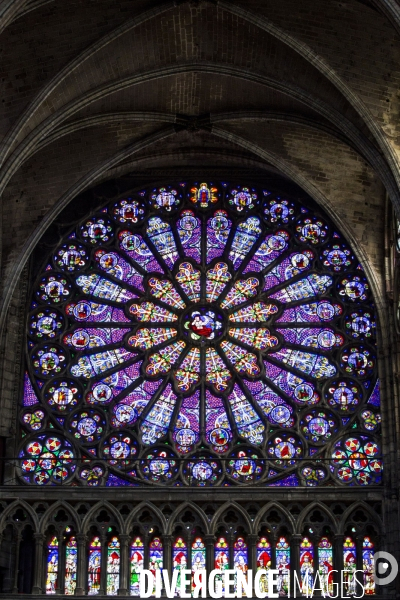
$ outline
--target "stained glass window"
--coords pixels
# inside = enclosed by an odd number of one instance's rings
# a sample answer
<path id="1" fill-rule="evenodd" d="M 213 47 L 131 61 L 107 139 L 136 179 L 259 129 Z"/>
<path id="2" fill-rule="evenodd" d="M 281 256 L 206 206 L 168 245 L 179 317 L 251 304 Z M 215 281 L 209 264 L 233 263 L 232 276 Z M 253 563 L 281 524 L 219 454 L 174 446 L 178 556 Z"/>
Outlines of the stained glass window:
<path id="1" fill-rule="evenodd" d="M 120 551 L 120 545 L 119 541 L 117 537 L 112 537 L 108 544 L 107 551 L 107 595 L 118 595 L 119 583 L 120 561 L 121 560 Z"/>
<path id="2" fill-rule="evenodd" d="M 110 486 L 165 485 L 216 486 L 220 485 L 299 486 L 367 486 L 381 483 L 379 387 L 376 352 L 376 320 L 370 286 L 354 253 L 328 217 L 318 209 L 254 185 L 193 181 L 133 192 L 100 208 L 70 229 L 46 259 L 34 285 L 27 323 L 27 357 L 20 416 L 19 475 L 25 484 Z"/>
<path id="3" fill-rule="evenodd" d="M 91 539 L 89 547 L 88 575 L 88 595 L 96 595 L 99 593 L 101 582 L 101 543 L 99 537 L 96 536 Z"/>
<path id="4" fill-rule="evenodd" d="M 320 584 L 323 592 L 326 596 L 333 595 L 333 556 L 333 551 L 331 541 L 326 537 L 322 537 L 318 544 L 318 568 L 320 579 Z"/>
<path id="5" fill-rule="evenodd" d="M 375 594 L 374 567 L 374 544 L 369 537 L 364 537 L 363 542 L 363 548 L 362 552 L 363 560 L 363 580 L 364 590 L 366 595 L 371 595 Z"/>
<path id="6" fill-rule="evenodd" d="M 144 543 L 141 537 L 135 537 L 130 547 L 130 591 L 131 595 L 136 596 L 140 596 L 140 574 L 144 567 Z"/>
<path id="7" fill-rule="evenodd" d="M 206 550 L 205 545 L 201 537 L 196 537 L 192 544 L 191 553 L 191 557 L 192 567 L 191 565 L 192 573 L 192 593 L 196 586 L 194 578 L 197 571 L 206 570 Z M 202 580 L 200 575 L 200 582 L 203 583 Z"/>
<path id="8" fill-rule="evenodd" d="M 71 537 L 66 544 L 65 574 L 65 595 L 74 595 L 75 593 L 77 572 L 77 543 L 75 537 Z"/>
<path id="9" fill-rule="evenodd" d="M 314 580 L 314 556 L 313 543 L 306 537 L 302 539 L 300 546 L 300 564 L 301 586 L 302 594 L 308 597 L 312 595 L 313 586 Z"/>
<path id="10" fill-rule="evenodd" d="M 173 569 L 178 572 L 177 581 L 176 587 L 180 589 L 182 580 L 182 571 L 187 568 L 188 555 L 187 546 L 185 542 L 182 537 L 178 537 L 175 541 L 173 547 Z"/>
<path id="11" fill-rule="evenodd" d="M 154 583 L 153 596 L 155 592 L 155 583 L 157 570 L 158 571 L 163 569 L 163 547 L 161 539 L 158 537 L 154 537 L 151 541 L 149 545 L 149 569 L 154 577 Z"/>
<path id="12" fill-rule="evenodd" d="M 257 570 L 263 570 L 267 571 L 271 568 L 272 560 L 271 562 L 272 555 L 272 551 L 271 546 L 269 542 L 266 537 L 261 537 L 257 544 Z M 268 580 L 265 574 L 260 577 L 260 592 L 264 594 L 268 594 Z"/>
<path id="13" fill-rule="evenodd" d="M 49 542 L 47 546 L 47 566 L 46 589 L 46 594 L 56 594 L 57 583 L 58 579 L 59 552 L 58 540 L 56 537 L 52 537 Z"/>
<path id="14" fill-rule="evenodd" d="M 357 555 L 356 546 L 354 540 L 350 537 L 346 537 L 343 544 L 344 573 L 344 578 L 345 589 L 348 595 L 357 595 L 357 581 L 356 577 L 357 563 Z"/>
<path id="15" fill-rule="evenodd" d="M 222 594 L 223 598 L 225 595 L 225 584 L 224 571 L 229 570 L 230 566 L 230 556 L 229 545 L 225 537 L 219 537 L 215 543 L 214 555 L 215 559 L 214 564 L 214 568 L 221 573 L 216 575 L 215 581 L 216 591 L 220 585 L 221 586 Z"/>
<path id="16" fill-rule="evenodd" d="M 240 536 L 235 540 L 233 552 L 234 568 L 236 573 L 235 580 L 235 591 L 237 594 L 238 586 L 237 575 L 239 572 L 243 574 L 246 581 L 247 581 L 248 561 L 248 551 L 247 544 L 242 536 Z M 242 595 L 245 591 L 243 585 L 242 587 Z"/>
<path id="17" fill-rule="evenodd" d="M 277 588 L 278 592 L 282 595 L 287 594 L 290 586 L 290 546 L 285 537 L 280 537 L 276 544 L 276 568 L 278 571 L 278 579 Z"/>

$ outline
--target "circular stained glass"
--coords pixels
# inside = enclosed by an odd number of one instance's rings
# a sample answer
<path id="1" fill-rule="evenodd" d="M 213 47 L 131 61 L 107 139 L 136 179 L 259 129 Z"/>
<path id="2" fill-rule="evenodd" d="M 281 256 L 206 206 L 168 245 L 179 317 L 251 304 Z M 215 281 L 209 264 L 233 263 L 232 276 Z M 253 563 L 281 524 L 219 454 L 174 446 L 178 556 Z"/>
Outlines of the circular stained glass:
<path id="1" fill-rule="evenodd" d="M 313 486 L 351 481 L 361 485 L 375 484 L 382 467 L 379 453 L 369 458 L 362 435 L 379 430 L 379 387 L 376 376 L 375 318 L 368 281 L 345 239 L 341 237 L 326 215 L 260 186 L 201 181 L 181 182 L 132 192 L 85 216 L 49 255 L 32 293 L 33 301 L 28 320 L 28 356 L 20 421 L 22 429 L 42 448 L 42 431 L 51 424 L 58 440 L 66 429 L 74 456 L 95 456 L 96 465 L 83 464 L 67 475 L 83 485 L 240 485 Z M 25 482 L 43 484 L 65 477 L 52 469 L 57 458 L 51 450 L 38 450 L 43 468 L 37 469 L 34 459 L 24 446 L 26 466 Z M 318 461 L 333 445 L 332 468 L 324 469 Z M 349 429 L 347 438 L 359 440 L 359 448 L 350 450 L 339 442 Z"/>
<path id="2" fill-rule="evenodd" d="M 43 434 L 36 438 L 31 436 L 28 440 L 25 440 L 19 453 L 19 468 L 22 479 L 27 483 L 32 483 L 37 485 L 56 484 L 62 484 L 70 480 L 76 469 L 76 455 L 73 450 L 70 442 L 62 435 L 48 432 Z"/>

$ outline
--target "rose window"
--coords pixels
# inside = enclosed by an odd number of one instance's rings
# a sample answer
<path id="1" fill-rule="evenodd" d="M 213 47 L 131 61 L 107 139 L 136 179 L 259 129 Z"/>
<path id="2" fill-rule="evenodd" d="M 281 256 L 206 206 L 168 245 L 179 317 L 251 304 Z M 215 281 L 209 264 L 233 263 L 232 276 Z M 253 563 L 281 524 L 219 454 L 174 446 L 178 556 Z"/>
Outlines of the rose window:
<path id="1" fill-rule="evenodd" d="M 246 186 L 199 182 L 178 184 L 134 193 L 104 206 L 72 229 L 48 258 L 35 286 L 28 321 L 28 349 L 21 417 L 20 478 L 29 484 L 134 485 L 143 484 L 187 486 L 226 485 L 294 486 L 379 484 L 382 468 L 379 445 L 379 385 L 376 372 L 375 322 L 371 293 L 366 277 L 351 249 L 327 217 L 306 206 L 263 189 Z"/>

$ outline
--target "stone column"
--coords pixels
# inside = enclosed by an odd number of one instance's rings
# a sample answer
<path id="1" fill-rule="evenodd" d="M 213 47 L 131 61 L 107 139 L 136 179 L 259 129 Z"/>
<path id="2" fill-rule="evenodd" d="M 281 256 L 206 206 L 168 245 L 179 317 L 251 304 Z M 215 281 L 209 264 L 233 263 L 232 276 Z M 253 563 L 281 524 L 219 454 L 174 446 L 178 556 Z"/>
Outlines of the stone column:
<path id="1" fill-rule="evenodd" d="M 215 538 L 213 534 L 206 534 L 204 537 L 204 541 L 206 548 L 206 564 L 207 576 L 214 568 L 214 548 Z"/>
<path id="2" fill-rule="evenodd" d="M 35 547 L 34 574 L 34 579 L 32 591 L 32 594 L 38 595 L 43 593 L 43 555 L 45 536 L 43 533 L 34 533 Z"/>
<path id="3" fill-rule="evenodd" d="M 130 571 L 129 548 L 129 544 L 130 536 L 127 534 L 120 534 L 119 538 L 120 546 L 120 574 L 119 584 L 118 595 L 123 596 L 129 595 L 130 585 Z"/>
<path id="4" fill-rule="evenodd" d="M 275 533 L 276 532 L 271 532 L 268 539 L 269 539 L 271 546 L 271 569 L 276 569 L 276 547 L 277 537 Z"/>
<path id="5" fill-rule="evenodd" d="M 290 593 L 293 597 L 295 594 L 295 585 L 297 585 L 297 581 L 294 576 L 294 572 L 297 574 L 297 578 L 299 582 L 301 581 L 300 576 L 300 544 L 302 539 L 302 535 L 298 534 L 294 534 L 291 539 L 291 544 L 290 567 L 290 578 L 291 582 Z M 298 591 L 296 587 L 296 594 L 299 594 L 299 589 Z"/>
<path id="6" fill-rule="evenodd" d="M 338 573 L 334 573 L 334 582 L 339 585 L 339 598 L 341 594 L 341 588 L 340 590 L 342 573 L 344 568 L 343 550 L 344 534 L 335 534 L 333 544 L 333 567 Z"/>
<path id="7" fill-rule="evenodd" d="M 252 584 L 252 589 L 253 597 L 255 597 L 254 582 L 255 575 L 257 570 L 257 548 L 258 534 L 250 534 L 247 536 L 248 552 L 248 568 L 253 571 Z"/>
<path id="8" fill-rule="evenodd" d="M 234 534 L 230 533 L 228 538 L 229 550 L 229 567 L 230 569 L 234 569 L 234 542 L 235 538 Z"/>
<path id="9" fill-rule="evenodd" d="M 149 550 L 150 537 L 148 533 L 146 532 L 143 537 L 144 547 L 144 569 L 149 569 Z"/>
<path id="10" fill-rule="evenodd" d="M 76 582 L 75 595 L 85 595 L 87 586 L 87 567 L 88 563 L 87 546 L 87 536 L 84 534 L 76 534 L 77 548 L 77 578 Z"/>
<path id="11" fill-rule="evenodd" d="M 107 558 L 107 536 L 104 534 L 102 534 L 100 540 L 101 538 L 101 562 L 100 583 L 99 596 L 106 595 L 107 585 L 107 563 L 108 565 Z"/>
<path id="12" fill-rule="evenodd" d="M 62 533 L 59 533 L 58 538 L 57 538 L 59 542 L 58 549 L 59 547 L 58 567 L 57 580 L 56 595 L 64 594 L 65 580 L 65 570 L 66 552 L 66 548 Z"/>
<path id="13" fill-rule="evenodd" d="M 20 546 L 22 536 L 20 531 L 18 531 L 13 542 L 14 548 L 14 575 L 12 593 L 14 594 L 18 594 L 18 584 L 19 568 Z M 0 542 L 1 544 L 1 539 Z"/>
<path id="14" fill-rule="evenodd" d="M 172 570 L 172 545 L 174 536 L 170 535 L 164 535 L 163 538 L 163 546 L 164 550 L 163 563 L 163 568 L 166 569 L 171 578 Z"/>

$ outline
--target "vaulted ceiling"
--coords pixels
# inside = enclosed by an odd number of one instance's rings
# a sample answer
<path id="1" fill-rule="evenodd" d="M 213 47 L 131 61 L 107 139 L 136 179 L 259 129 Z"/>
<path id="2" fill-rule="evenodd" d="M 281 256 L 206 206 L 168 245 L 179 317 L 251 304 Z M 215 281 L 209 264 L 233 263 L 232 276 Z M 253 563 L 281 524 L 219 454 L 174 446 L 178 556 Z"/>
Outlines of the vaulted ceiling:
<path id="1" fill-rule="evenodd" d="M 4 0 L 0 2 L 1 34 L 0 188 L 2 195 L 2 265 L 3 299 L 7 305 L 27 256 L 49 223 L 78 194 L 105 180 L 140 170 L 190 166 L 246 167 L 280 175 L 294 182 L 328 210 L 356 246 L 361 260 L 367 262 L 378 289 L 383 286 L 383 219 L 386 191 L 395 205 L 400 207 L 400 68 L 400 8 L 395 0 L 208 0 L 186 1 L 124 0 Z"/>

